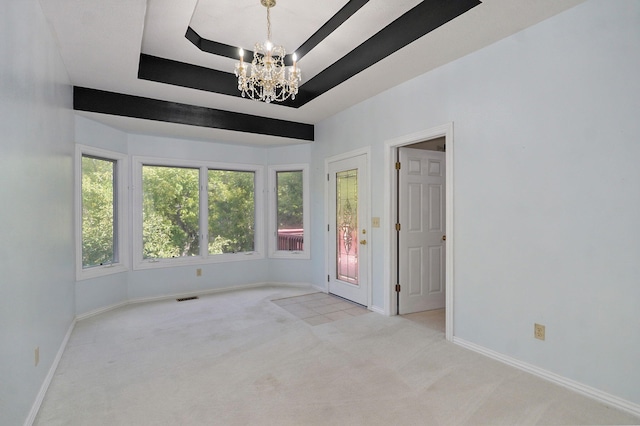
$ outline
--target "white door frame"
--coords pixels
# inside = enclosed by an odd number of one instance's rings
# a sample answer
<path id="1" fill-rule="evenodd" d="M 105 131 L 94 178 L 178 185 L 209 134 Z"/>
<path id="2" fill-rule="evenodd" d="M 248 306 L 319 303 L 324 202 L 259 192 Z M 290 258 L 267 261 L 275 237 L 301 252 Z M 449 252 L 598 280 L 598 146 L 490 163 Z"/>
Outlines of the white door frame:
<path id="1" fill-rule="evenodd" d="M 388 230 L 384 235 L 384 279 L 385 315 L 397 315 L 395 287 L 395 273 L 397 269 L 397 254 L 398 248 L 395 242 L 396 233 L 394 220 L 395 216 L 395 204 L 398 198 L 397 189 L 397 174 L 395 169 L 396 155 L 396 148 L 440 137 L 445 137 L 446 151 L 446 198 L 445 202 L 446 214 L 446 242 L 445 257 L 446 325 L 445 336 L 448 341 L 453 341 L 453 329 L 454 261 L 454 199 L 454 165 L 453 122 L 415 133 L 385 141 L 384 162 L 385 171 L 384 182 L 384 206 L 387 206 L 383 218 L 383 228 Z"/>
<path id="2" fill-rule="evenodd" d="M 363 212 L 363 221 L 369 230 L 371 203 L 371 160 L 370 147 L 363 148 L 326 158 L 325 161 L 325 171 L 324 175 L 328 176 L 330 163 L 347 159 L 361 155 L 366 155 L 367 170 L 363 177 L 366 181 L 368 186 L 367 192 L 368 204 L 367 208 Z M 325 230 L 330 221 L 329 183 L 325 178 L 325 209 L 324 216 L 325 220 L 323 225 L 325 237 L 324 239 L 325 255 L 325 270 L 328 276 L 330 273 L 329 232 Z M 367 308 L 371 310 L 372 302 L 372 276 L 371 247 L 366 250 L 368 286 L 367 293 Z M 325 292 L 328 293 L 329 289 L 329 283 L 325 281 Z M 370 235 L 366 240 L 371 240 Z"/>

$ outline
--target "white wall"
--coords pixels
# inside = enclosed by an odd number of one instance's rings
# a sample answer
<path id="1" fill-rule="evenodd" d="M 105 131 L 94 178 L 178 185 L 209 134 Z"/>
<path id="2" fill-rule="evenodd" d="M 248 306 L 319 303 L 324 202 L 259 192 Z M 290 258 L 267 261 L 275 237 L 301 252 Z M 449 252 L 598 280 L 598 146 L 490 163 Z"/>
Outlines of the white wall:
<path id="1" fill-rule="evenodd" d="M 75 315 L 74 303 L 73 186 L 73 135 L 72 92 L 66 72 L 37 0 L 9 0 L 0 3 L 0 277 L 0 424 L 15 425 L 24 423 Z M 40 364 L 34 367 L 34 350 L 38 346 L 40 350 Z"/>
<path id="2" fill-rule="evenodd" d="M 640 119 L 640 2 L 633 0 L 592 0 L 488 47 L 388 91 L 328 119 L 316 126 L 316 141 L 312 147 L 313 192 L 320 193 L 324 185 L 322 169 L 325 157 L 365 146 L 372 146 L 372 216 L 383 216 L 383 144 L 387 140 L 454 121 L 455 187 L 455 303 L 454 336 L 531 364 L 640 405 L 640 284 L 640 189 Z M 383 235 L 374 231 L 370 237 L 373 253 L 373 302 L 380 308 L 383 302 Z M 321 217 L 314 216 L 314 253 L 324 252 Z M 547 337 L 544 343 L 532 338 L 534 321 L 546 325 Z M 312 276 L 323 278 L 324 265 L 316 260 Z M 313 199 L 314 211 L 324 211 L 323 199 Z"/>

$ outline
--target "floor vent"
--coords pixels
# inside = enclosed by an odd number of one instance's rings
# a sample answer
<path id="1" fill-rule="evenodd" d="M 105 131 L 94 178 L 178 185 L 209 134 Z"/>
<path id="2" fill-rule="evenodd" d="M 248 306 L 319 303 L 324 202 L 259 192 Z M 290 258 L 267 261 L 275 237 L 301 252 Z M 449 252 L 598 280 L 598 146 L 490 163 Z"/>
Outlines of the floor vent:
<path id="1" fill-rule="evenodd" d="M 198 299 L 198 296 L 194 296 L 190 297 L 181 298 L 175 299 L 179 302 L 191 300 Z"/>

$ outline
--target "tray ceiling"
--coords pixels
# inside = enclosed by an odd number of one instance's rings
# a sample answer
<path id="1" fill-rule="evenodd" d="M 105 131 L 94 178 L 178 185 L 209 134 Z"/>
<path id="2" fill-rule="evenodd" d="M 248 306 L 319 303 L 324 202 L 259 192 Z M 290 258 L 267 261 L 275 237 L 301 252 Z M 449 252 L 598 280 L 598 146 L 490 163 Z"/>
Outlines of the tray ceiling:
<path id="1" fill-rule="evenodd" d="M 254 43 L 266 40 L 266 9 L 256 0 L 39 0 L 57 38 L 72 84 L 79 88 L 75 96 L 78 113 L 128 132 L 255 145 L 276 145 L 307 142 L 313 139 L 313 124 L 393 86 L 472 52 L 578 4 L 584 0 L 424 0 L 279 0 L 271 12 L 273 42 L 284 46 L 289 54 L 298 50 L 303 79 L 298 99 L 283 105 L 256 102 L 239 97 L 233 73 L 239 47 L 251 52 Z"/>

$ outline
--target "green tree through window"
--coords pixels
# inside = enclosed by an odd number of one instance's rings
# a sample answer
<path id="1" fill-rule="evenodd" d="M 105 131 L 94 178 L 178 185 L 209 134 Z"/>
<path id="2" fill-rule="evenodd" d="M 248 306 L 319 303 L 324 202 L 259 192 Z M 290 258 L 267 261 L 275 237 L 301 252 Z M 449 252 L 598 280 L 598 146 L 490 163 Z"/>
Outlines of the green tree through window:
<path id="1" fill-rule="evenodd" d="M 143 189 L 143 258 L 166 258 L 195 256 L 199 254 L 199 169 L 177 167 L 157 166 L 144 165 L 142 169 Z"/>
<path id="2" fill-rule="evenodd" d="M 156 259 L 179 258 L 255 251 L 256 226 L 255 211 L 255 171 L 207 170 L 207 183 L 208 205 L 206 209 L 209 239 L 207 247 L 201 247 L 200 240 L 200 219 L 201 206 L 200 177 L 201 169 L 197 168 L 150 165 L 142 165 L 143 259 Z"/>
<path id="3" fill-rule="evenodd" d="M 83 155 L 81 163 L 82 169 L 82 267 L 86 268 L 118 262 L 117 243 L 117 222 L 115 218 L 116 204 L 116 179 L 115 171 L 116 161 L 91 156 Z"/>
<path id="4" fill-rule="evenodd" d="M 208 250 L 209 254 L 218 254 L 255 251 L 255 172 L 249 171 L 208 170 L 208 192 L 209 204 L 208 208 L 209 244 Z"/>

